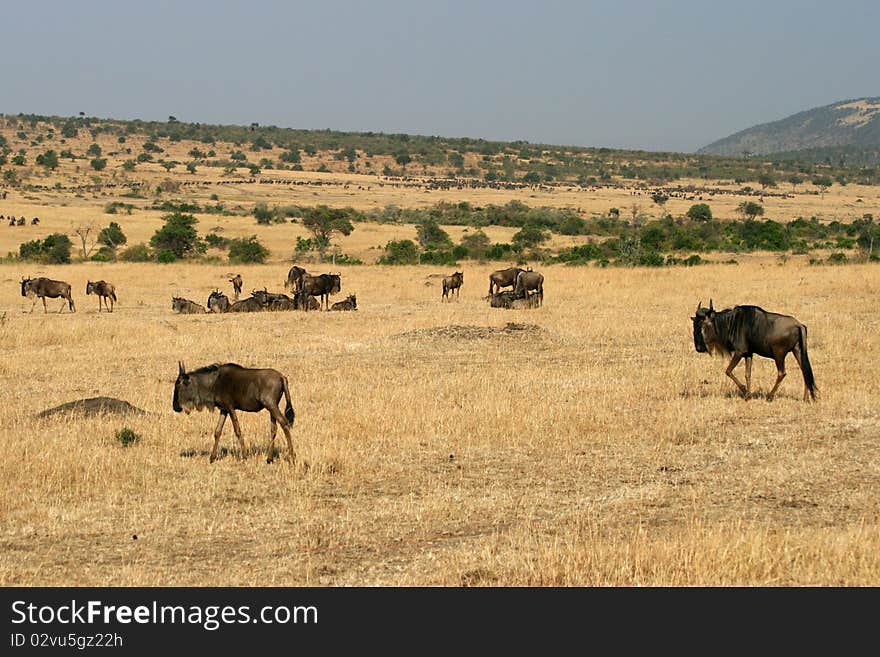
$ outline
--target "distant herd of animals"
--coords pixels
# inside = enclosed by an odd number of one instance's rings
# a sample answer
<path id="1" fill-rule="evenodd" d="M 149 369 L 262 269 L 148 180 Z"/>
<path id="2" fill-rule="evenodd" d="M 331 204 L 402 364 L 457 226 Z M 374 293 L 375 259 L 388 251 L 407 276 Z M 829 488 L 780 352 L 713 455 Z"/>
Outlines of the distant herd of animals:
<path id="1" fill-rule="evenodd" d="M 3 215 L 0 215 L 0 223 L 7 220 L 8 226 L 25 226 L 28 222 L 24 216 L 17 218 L 11 215 L 7 217 Z M 30 221 L 30 225 L 39 225 L 40 221 L 39 217 L 33 217 Z"/>
<path id="2" fill-rule="evenodd" d="M 699 303 L 692 319 L 694 347 L 697 352 L 721 355 L 730 358 L 725 373 L 735 384 L 745 400 L 751 396 L 752 359 L 756 355 L 775 360 L 778 377 L 765 399 L 772 401 L 785 376 L 785 358 L 792 352 L 803 374 L 805 401 L 815 400 L 818 392 L 807 349 L 807 328 L 794 317 L 766 311 L 757 306 L 740 305 L 717 312 L 711 299 L 708 308 Z M 274 369 L 243 367 L 234 363 L 213 364 L 188 372 L 180 361 L 178 375 L 175 382 L 172 405 L 174 412 L 219 409 L 220 417 L 214 432 L 214 446 L 210 456 L 211 463 L 217 458 L 219 442 L 227 415 L 230 419 L 243 456 L 247 453 L 236 413 L 269 410 L 271 430 L 267 462 L 274 460 L 274 440 L 279 424 L 285 435 L 291 461 L 294 453 L 290 430 L 294 421 L 294 412 L 286 377 Z M 254 289 L 250 298 L 239 300 L 243 282 L 240 273 L 228 279 L 233 286 L 234 301 L 218 290 L 211 292 L 206 307 L 189 300 L 173 296 L 172 309 L 182 314 L 298 310 L 358 310 L 354 293 L 342 301 L 330 305 L 329 296 L 341 292 L 341 274 L 309 274 L 304 268 L 293 266 L 283 286 L 292 291 L 292 296 Z M 487 299 L 491 307 L 518 309 L 541 307 L 543 301 L 543 275 L 530 269 L 515 267 L 491 272 Z M 21 279 L 21 295 L 33 299 L 31 313 L 38 298 L 42 300 L 46 312 L 46 298 L 61 298 L 71 312 L 76 312 L 69 283 L 41 277 Z M 109 313 L 117 299 L 115 286 L 102 280 L 87 283 L 86 293 L 98 295 L 100 313 L 102 302 Z M 463 271 L 443 277 L 441 302 L 458 298 L 464 279 Z M 745 363 L 745 384 L 738 379 L 733 371 L 743 359 Z M 282 395 L 286 398 L 287 407 L 283 415 L 279 409 Z"/>

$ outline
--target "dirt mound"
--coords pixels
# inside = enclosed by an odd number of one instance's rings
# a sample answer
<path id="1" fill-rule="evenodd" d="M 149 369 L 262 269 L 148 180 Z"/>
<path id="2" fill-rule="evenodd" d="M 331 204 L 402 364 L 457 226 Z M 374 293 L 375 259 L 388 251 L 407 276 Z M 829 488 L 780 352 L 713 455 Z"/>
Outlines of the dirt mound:
<path id="1" fill-rule="evenodd" d="M 509 322 L 503 327 L 496 327 L 469 325 L 451 325 L 412 330 L 392 336 L 398 338 L 425 339 L 441 338 L 459 340 L 475 340 L 486 339 L 498 336 L 513 335 L 521 333 L 535 333 L 543 331 L 541 327 L 531 324 Z"/>
<path id="2" fill-rule="evenodd" d="M 44 418 L 64 413 L 80 412 L 86 415 L 94 415 L 110 413 L 144 415 L 145 411 L 123 400 L 110 397 L 93 397 L 95 398 L 82 399 L 71 401 L 52 408 L 47 409 L 37 414 L 36 418 Z"/>

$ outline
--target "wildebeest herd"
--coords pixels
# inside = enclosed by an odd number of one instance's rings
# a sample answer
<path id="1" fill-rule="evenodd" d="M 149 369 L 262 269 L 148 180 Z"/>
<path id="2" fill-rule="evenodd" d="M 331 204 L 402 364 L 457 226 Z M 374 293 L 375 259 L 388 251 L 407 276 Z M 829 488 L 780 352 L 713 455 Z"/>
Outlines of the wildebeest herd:
<path id="1" fill-rule="evenodd" d="M 694 347 L 697 352 L 721 355 L 730 358 L 725 374 L 735 383 L 744 398 L 750 398 L 752 361 L 755 355 L 773 359 L 777 368 L 777 378 L 766 398 L 772 400 L 786 375 L 785 358 L 791 352 L 803 373 L 805 401 L 816 400 L 817 388 L 807 350 L 807 328 L 794 317 L 766 311 L 754 305 L 740 305 L 717 312 L 711 299 L 708 308 L 699 303 L 692 319 Z M 271 430 L 267 461 L 274 459 L 274 440 L 279 424 L 285 435 L 291 460 L 294 452 L 290 430 L 294 421 L 294 412 L 286 377 L 276 370 L 248 368 L 232 363 L 210 365 L 188 372 L 180 362 L 172 403 L 175 412 L 218 408 L 221 416 L 216 427 L 210 461 L 216 461 L 221 434 L 227 415 L 231 418 L 243 458 L 247 453 L 236 413 L 269 410 Z M 233 299 L 216 289 L 209 294 L 206 307 L 188 299 L 172 296 L 172 309 L 180 314 L 305 310 L 357 311 L 356 295 L 350 293 L 345 300 L 330 305 L 328 297 L 342 290 L 340 274 L 312 274 L 295 265 L 289 270 L 284 286 L 292 295 L 254 289 L 250 297 L 239 300 L 243 282 L 240 273 L 228 279 L 233 285 Z M 528 309 L 542 307 L 544 297 L 544 275 L 529 268 L 510 267 L 489 274 L 489 294 L 485 298 L 493 308 Z M 33 299 L 31 310 L 40 298 L 47 313 L 46 298 L 61 298 L 72 313 L 76 311 L 69 283 L 40 277 L 21 279 L 21 295 Z M 87 282 L 86 293 L 98 295 L 100 313 L 103 305 L 111 313 L 117 299 L 115 286 L 102 280 Z M 441 302 L 457 299 L 464 280 L 463 271 L 443 277 Z M 741 360 L 745 360 L 745 384 L 736 377 L 734 370 Z M 283 394 L 288 405 L 283 415 L 279 406 Z"/>

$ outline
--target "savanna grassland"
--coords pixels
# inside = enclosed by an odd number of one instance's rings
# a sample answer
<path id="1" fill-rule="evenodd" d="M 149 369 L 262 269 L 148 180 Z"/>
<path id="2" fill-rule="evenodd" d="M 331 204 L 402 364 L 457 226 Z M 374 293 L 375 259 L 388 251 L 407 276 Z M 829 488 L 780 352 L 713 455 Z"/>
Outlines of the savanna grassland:
<path id="1" fill-rule="evenodd" d="M 272 252 L 267 264 L 78 262 L 68 265 L 0 263 L 0 482 L 0 585 L 470 585 L 501 586 L 880 585 L 880 320 L 876 314 L 877 265 L 809 266 L 807 256 L 737 255 L 738 264 L 651 268 L 536 266 L 545 276 L 545 305 L 527 312 L 492 309 L 485 302 L 489 272 L 512 263 L 463 261 L 464 283 L 459 301 L 441 303 L 440 277 L 451 267 L 373 265 L 386 241 L 416 236 L 412 225 L 361 223 L 334 244 L 368 264 L 332 267 L 342 275 L 341 295 L 357 294 L 357 313 L 300 312 L 181 316 L 171 312 L 172 294 L 204 303 L 215 287 L 231 293 L 227 274 L 240 271 L 245 287 L 281 291 L 300 224 L 257 226 L 251 216 L 198 215 L 200 232 L 219 225 L 226 236 L 256 235 Z M 418 207 L 441 200 L 581 207 L 584 214 L 634 202 L 631 189 L 439 189 L 383 184 L 373 175 L 284 171 L 272 174 L 312 184 L 264 185 L 235 178 L 230 184 L 184 187 L 174 198 L 249 206 L 255 202 Z M 820 393 L 817 404 L 803 403 L 803 379 L 792 357 L 776 400 L 764 399 L 776 376 L 772 361 L 755 358 L 752 400 L 740 399 L 720 360 L 694 351 L 690 318 L 698 302 L 712 298 L 717 308 L 746 302 L 795 316 L 809 327 L 808 348 Z M 276 368 L 289 378 L 295 411 L 293 463 L 281 438 L 279 460 L 267 465 L 268 414 L 239 414 L 249 452 L 242 460 L 227 422 L 221 460 L 208 464 L 216 414 L 175 414 L 170 406 L 179 360 L 190 369 L 217 361 Z M 145 242 L 161 224 L 162 213 L 113 189 L 71 191 L 50 186 L 89 177 L 66 161 L 41 190 L 12 188 L 0 213 L 41 217 L 40 226 L 0 227 L 0 254 L 56 231 L 70 232 L 75 224 L 119 222 L 131 243 Z M 852 218 L 877 207 L 877 188 L 850 184 L 822 193 L 767 200 L 768 213 Z M 78 313 L 57 313 L 61 301 L 48 300 L 49 314 L 19 294 L 22 275 L 42 275 L 71 282 Z M 100 395 L 125 399 L 147 415 L 62 415 L 38 420 L 36 413 L 59 404 Z M 84 293 L 87 279 L 113 281 L 120 297 L 114 314 L 99 313 L 97 299 Z M 134 173 L 151 186 L 169 175 L 146 163 Z M 131 214 L 105 215 L 105 203 L 121 199 L 137 206 Z M 492 241 L 507 241 L 516 228 L 486 227 Z M 116 437 L 126 427 L 140 438 L 126 447 Z M 711 203 L 721 217 L 741 199 Z M 200 167 L 198 175 L 214 181 L 220 172 Z M 332 266 L 310 261 L 309 271 L 329 271 Z M 465 228 L 447 226 L 456 242 Z M 563 244 L 583 237 L 553 235 Z"/>

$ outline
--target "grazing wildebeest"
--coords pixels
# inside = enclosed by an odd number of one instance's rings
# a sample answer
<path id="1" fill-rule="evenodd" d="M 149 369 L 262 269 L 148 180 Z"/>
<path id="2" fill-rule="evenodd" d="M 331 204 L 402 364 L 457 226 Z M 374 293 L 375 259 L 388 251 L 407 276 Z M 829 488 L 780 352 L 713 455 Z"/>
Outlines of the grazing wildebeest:
<path id="1" fill-rule="evenodd" d="M 526 270 L 516 267 L 494 271 L 489 276 L 489 296 L 492 297 L 494 290 L 500 292 L 503 287 L 514 286 L 519 273 Z"/>
<path id="2" fill-rule="evenodd" d="M 245 458 L 247 453 L 236 411 L 257 412 L 266 409 L 270 412 L 271 431 L 267 459 L 271 463 L 274 459 L 274 444 L 278 423 L 282 427 L 289 449 L 289 457 L 292 462 L 295 457 L 290 430 L 295 416 L 286 377 L 276 370 L 248 368 L 232 363 L 209 365 L 187 373 L 183 363 L 179 361 L 179 372 L 174 388 L 172 409 L 176 412 L 218 408 L 221 416 L 214 432 L 214 444 L 210 457 L 210 463 L 217 459 L 220 438 L 227 415 L 231 417 L 235 434 L 241 449 L 241 458 Z M 279 405 L 283 393 L 287 406 L 283 415 L 280 410 Z"/>
<path id="3" fill-rule="evenodd" d="M 66 300 L 70 311 L 75 313 L 75 306 L 71 292 L 71 285 L 65 282 L 42 277 L 36 278 L 22 278 L 21 283 L 21 295 L 24 297 L 32 297 L 33 301 L 31 310 L 31 314 L 37 299 L 41 299 L 44 307 L 44 313 L 47 313 L 46 301 L 46 297 L 53 298 L 62 298 Z M 64 303 L 58 311 L 63 312 Z"/>
<path id="4" fill-rule="evenodd" d="M 34 217 L 31 221 L 31 225 L 39 225 L 40 220 L 39 219 L 38 217 Z"/>
<path id="5" fill-rule="evenodd" d="M 18 226 L 22 226 L 26 224 L 26 220 L 24 216 L 22 216 L 18 219 L 17 224 Z"/>
<path id="6" fill-rule="evenodd" d="M 232 304 L 230 308 L 230 312 L 260 312 L 266 310 L 264 303 L 258 298 L 254 296 L 252 296 L 242 300 L 238 301 Z"/>
<path id="7" fill-rule="evenodd" d="M 236 274 L 236 276 L 228 280 L 233 284 L 234 294 L 234 300 L 238 301 L 242 288 L 243 282 L 242 278 L 240 274 Z"/>
<path id="8" fill-rule="evenodd" d="M 338 274 L 327 274 L 313 275 L 305 274 L 302 279 L 300 293 L 303 301 L 309 294 L 320 298 L 320 307 L 325 307 L 329 310 L 329 295 L 341 292 L 341 276 Z M 305 310 L 309 310 L 308 304 L 301 303 Z"/>
<path id="9" fill-rule="evenodd" d="M 332 311 L 356 311 L 357 309 L 356 295 L 351 294 L 344 300 L 333 304 L 330 309 Z"/>
<path id="10" fill-rule="evenodd" d="M 460 293 L 460 288 L 463 284 L 463 272 L 456 272 L 451 275 L 447 276 L 442 279 L 442 295 L 441 300 L 444 299 L 450 300 L 453 293 L 458 297 Z"/>
<path id="11" fill-rule="evenodd" d="M 87 281 L 86 294 L 89 295 L 94 294 L 98 296 L 99 304 L 99 312 L 101 312 L 102 301 L 108 312 L 113 312 L 113 307 L 117 299 L 115 291 L 115 286 L 102 280 L 93 282 Z"/>
<path id="12" fill-rule="evenodd" d="M 172 310 L 181 314 L 199 314 L 207 312 L 202 305 L 187 299 L 179 297 L 172 297 Z"/>
<path id="13" fill-rule="evenodd" d="M 520 272 L 517 276 L 514 291 L 519 297 L 527 297 L 530 291 L 534 291 L 539 300 L 538 305 L 540 306 L 543 301 L 543 286 L 544 278 L 542 274 L 530 270 Z"/>
<path id="14" fill-rule="evenodd" d="M 298 266 L 293 266 L 289 271 L 284 285 L 285 289 L 290 288 L 296 293 L 301 291 L 303 277 L 307 274 L 306 270 Z"/>
<path id="15" fill-rule="evenodd" d="M 777 379 L 766 399 L 771 401 L 785 376 L 785 357 L 792 352 L 802 371 L 804 382 L 804 401 L 816 400 L 817 389 L 807 351 L 807 328 L 793 317 L 766 311 L 756 306 L 742 305 L 716 312 L 711 299 L 709 308 L 703 308 L 701 302 L 692 318 L 695 350 L 701 353 L 717 353 L 731 358 L 725 374 L 732 379 L 747 400 L 750 394 L 752 358 L 754 354 L 774 359 L 777 369 Z M 746 385 L 741 384 L 732 371 L 743 357 L 746 363 Z"/>
<path id="16" fill-rule="evenodd" d="M 214 290 L 209 296 L 207 303 L 208 310 L 213 313 L 224 313 L 229 312 L 231 305 L 228 297 L 218 290 Z"/>

